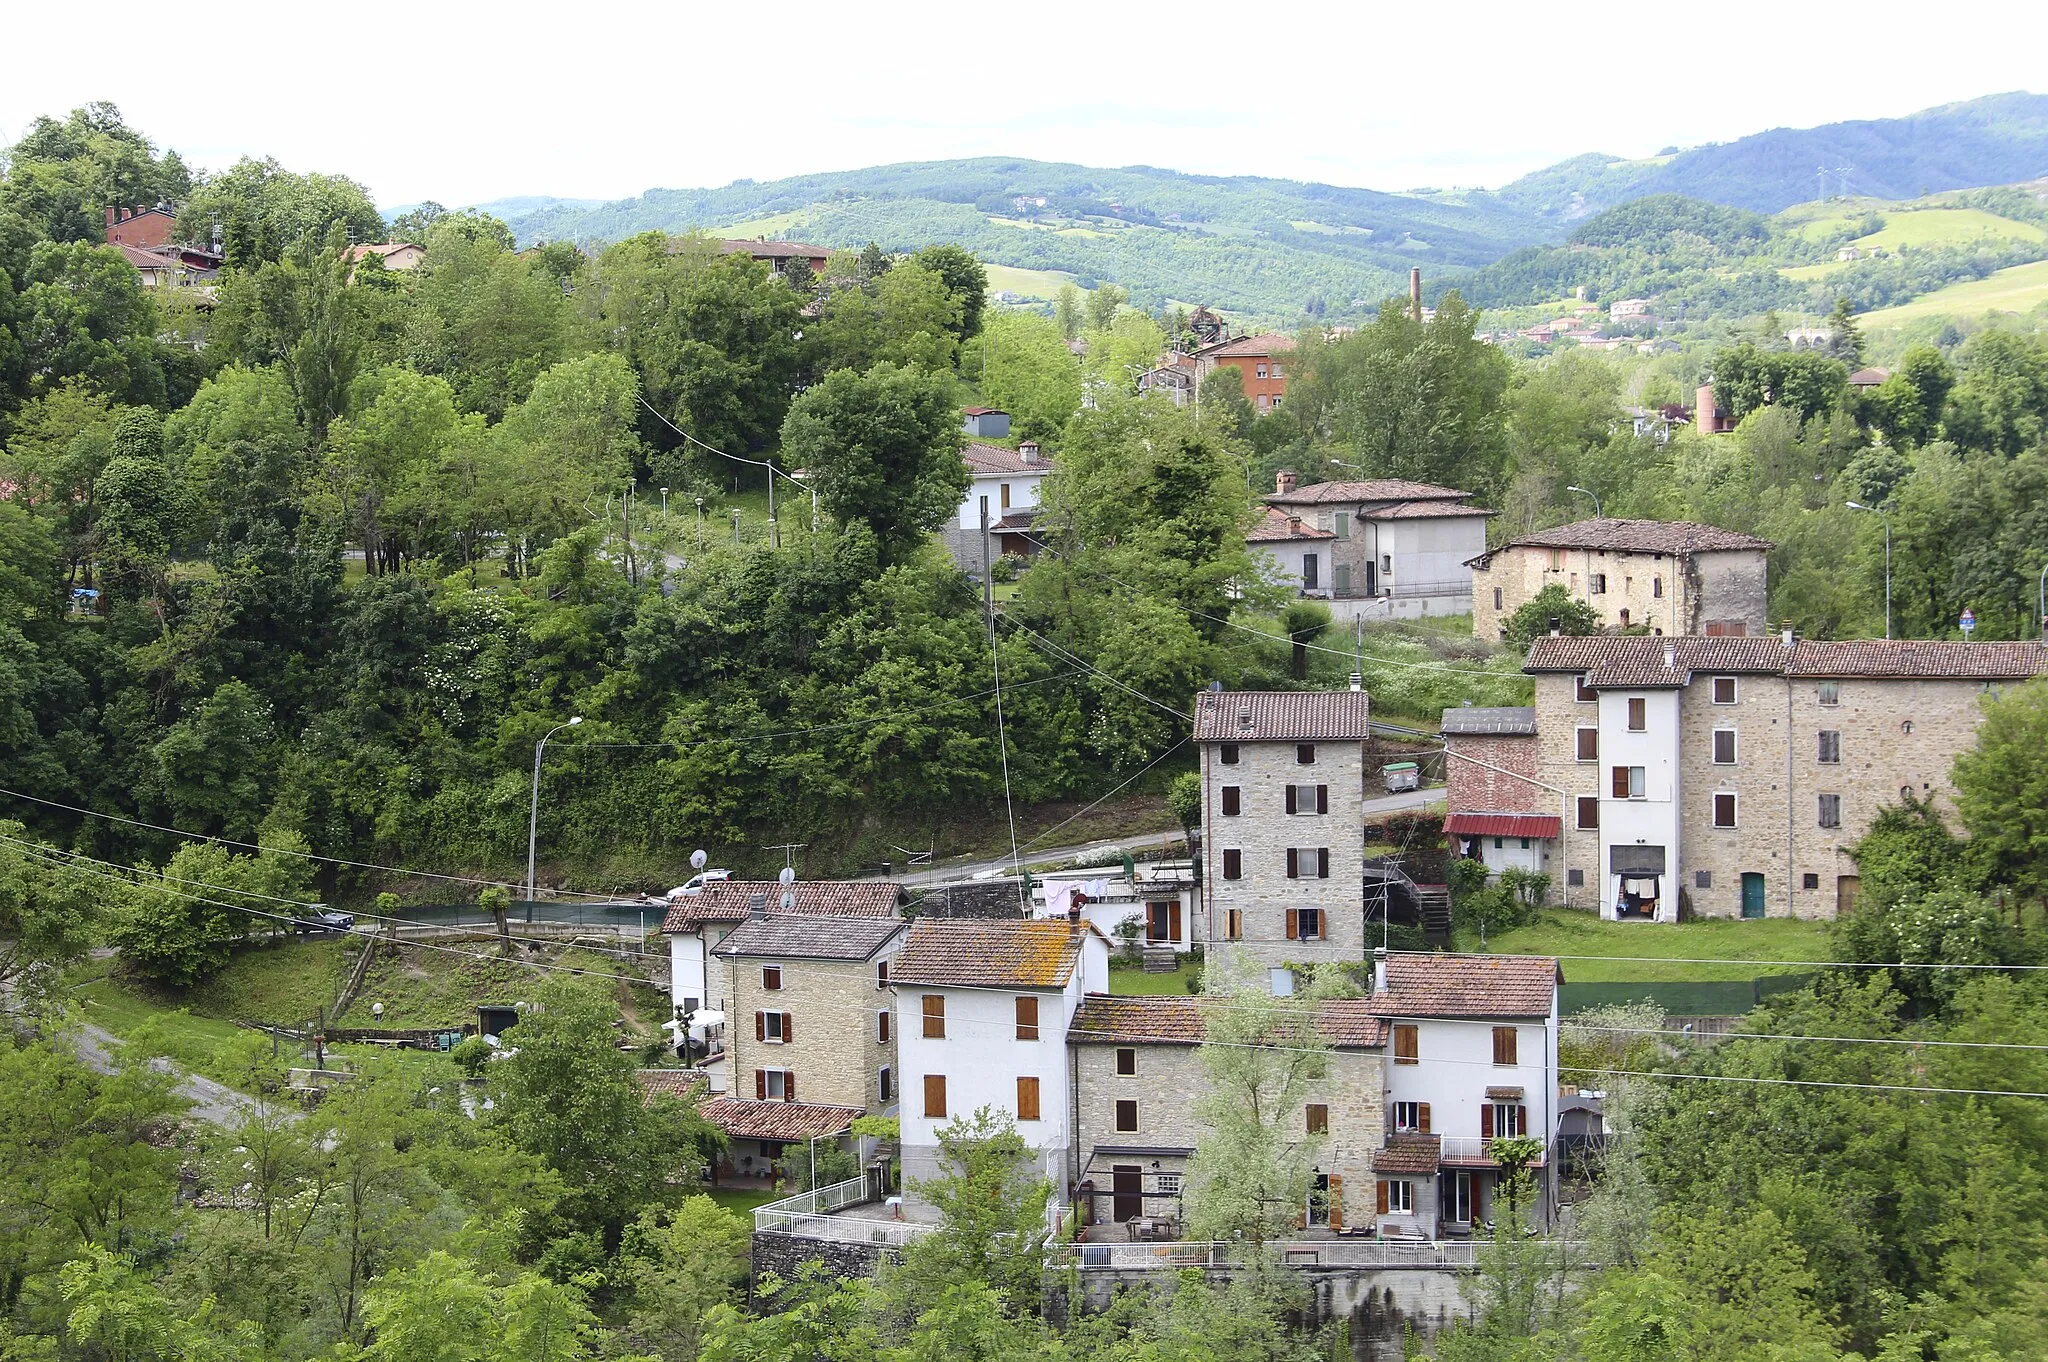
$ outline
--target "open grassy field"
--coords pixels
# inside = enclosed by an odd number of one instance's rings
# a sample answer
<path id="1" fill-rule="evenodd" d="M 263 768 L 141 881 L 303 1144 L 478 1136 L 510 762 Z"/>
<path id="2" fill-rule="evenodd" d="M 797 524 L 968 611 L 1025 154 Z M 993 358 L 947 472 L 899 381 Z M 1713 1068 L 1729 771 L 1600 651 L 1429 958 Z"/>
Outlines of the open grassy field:
<path id="1" fill-rule="evenodd" d="M 1707 919 L 1681 924 L 1605 922 L 1588 912 L 1549 909 L 1532 925 L 1487 940 L 1484 949 L 1493 953 L 1596 957 L 1601 959 L 1560 959 L 1564 975 L 1569 982 L 1684 982 L 1751 979 L 1762 975 L 1800 972 L 1803 965 L 1760 963 L 1822 961 L 1829 957 L 1827 924 L 1782 918 L 1751 920 Z M 1459 950 L 1481 950 L 1477 934 L 1460 933 L 1454 943 Z"/>
<path id="2" fill-rule="evenodd" d="M 1041 270 L 990 264 L 983 264 L 991 290 L 1012 292 L 1023 297 L 1052 301 L 1061 285 L 1072 283 L 1079 287 L 1074 276 L 1062 271 Z"/>
<path id="3" fill-rule="evenodd" d="M 2048 301 L 2048 261 L 2036 261 L 1995 272 L 1986 278 L 1956 283 L 1897 306 L 1862 314 L 1856 320 L 1865 331 L 1882 329 L 1925 318 L 1943 316 L 1975 317 L 1987 312 L 2026 312 Z"/>
<path id="4" fill-rule="evenodd" d="M 743 221 L 720 227 L 706 229 L 708 235 L 715 238 L 737 240 L 760 237 L 777 238 L 787 231 L 799 220 L 800 214 L 793 211 Z"/>
<path id="5" fill-rule="evenodd" d="M 2014 240 L 2037 242 L 2048 240 L 2048 231 L 2037 225 L 2005 218 L 1977 208 L 1944 207 L 1885 213 L 1885 229 L 1858 239 L 1854 244 L 1863 249 L 1883 248 L 1888 250 L 1964 244 L 1985 240 L 1999 241 Z"/>

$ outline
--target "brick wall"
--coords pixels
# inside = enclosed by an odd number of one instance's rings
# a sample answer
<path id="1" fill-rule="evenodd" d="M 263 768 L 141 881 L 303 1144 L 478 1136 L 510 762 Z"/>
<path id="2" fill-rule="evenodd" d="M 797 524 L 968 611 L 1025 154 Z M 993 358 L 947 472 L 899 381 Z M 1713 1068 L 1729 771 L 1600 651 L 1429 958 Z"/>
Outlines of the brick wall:
<path id="1" fill-rule="evenodd" d="M 1445 770 L 1449 810 L 1456 811 L 1474 810 L 1555 812 L 1558 806 L 1557 795 L 1531 782 L 1538 777 L 1538 738 L 1533 735 L 1446 735 L 1447 752 Z"/>
<path id="2" fill-rule="evenodd" d="M 890 1010 L 891 994 L 877 986 L 874 962 L 771 961 L 754 958 L 720 959 L 727 972 L 727 996 L 732 1000 L 728 1028 L 732 1050 L 732 1096 L 749 1099 L 756 1097 L 755 1069 L 784 1068 L 796 1073 L 798 1102 L 869 1109 L 879 1105 L 879 1068 L 896 1063 L 894 1029 L 889 1044 L 879 1042 L 875 1014 Z M 766 1010 L 792 1013 L 794 1040 L 783 1045 L 756 1041 L 755 1012 Z M 771 991 L 762 986 L 762 966 L 780 963 L 783 987 Z"/>
<path id="3" fill-rule="evenodd" d="M 1232 908 L 1242 913 L 1244 949 L 1263 963 L 1363 958 L 1365 943 L 1363 908 L 1363 809 L 1366 754 L 1359 742 L 1318 742 L 1313 765 L 1299 764 L 1294 742 L 1246 742 L 1238 745 L 1239 763 L 1223 765 L 1214 743 L 1205 747 L 1204 851 L 1209 895 L 1209 929 L 1212 941 L 1224 940 Z M 1288 849 L 1329 848 L 1329 877 L 1286 877 Z M 1290 785 L 1326 785 L 1327 814 L 1286 813 L 1286 789 Z M 1326 933 L 1319 941 L 1286 938 L 1286 911 L 1320 908 Z M 1223 876 L 1223 852 L 1233 849 L 1241 853 L 1243 876 L 1235 881 Z M 1238 788 L 1241 814 L 1223 816 L 1222 789 Z"/>

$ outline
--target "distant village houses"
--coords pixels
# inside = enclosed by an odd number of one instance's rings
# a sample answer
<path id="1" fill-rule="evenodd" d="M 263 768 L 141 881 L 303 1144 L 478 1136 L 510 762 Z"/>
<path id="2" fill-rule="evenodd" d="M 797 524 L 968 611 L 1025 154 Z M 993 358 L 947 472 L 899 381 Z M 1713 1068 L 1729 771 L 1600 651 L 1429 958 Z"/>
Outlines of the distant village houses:
<path id="1" fill-rule="evenodd" d="M 1593 606 L 1604 629 L 1644 628 L 1666 634 L 1742 635 L 1766 633 L 1766 557 L 1773 544 L 1756 537 L 1694 523 L 1603 518 L 1583 521 L 1533 533 L 1485 551 L 1469 561 L 1474 637 L 1505 638 L 1508 620 L 1548 585 L 1562 586 L 1573 598 Z"/>

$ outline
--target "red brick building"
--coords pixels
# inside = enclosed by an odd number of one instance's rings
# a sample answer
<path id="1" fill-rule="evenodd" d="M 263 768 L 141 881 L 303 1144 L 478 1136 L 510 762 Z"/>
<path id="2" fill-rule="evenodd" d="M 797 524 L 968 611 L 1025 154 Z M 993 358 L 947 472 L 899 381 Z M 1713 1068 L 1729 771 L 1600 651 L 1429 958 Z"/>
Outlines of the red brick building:
<path id="1" fill-rule="evenodd" d="M 1561 797 L 1539 782 L 1535 710 L 1531 707 L 1463 707 L 1444 711 L 1441 728 L 1446 750 L 1447 817 L 1445 828 L 1456 852 L 1482 861 L 1493 871 L 1515 868 L 1546 871 L 1551 845 L 1561 836 Z"/>
<path id="2" fill-rule="evenodd" d="M 105 210 L 105 239 L 107 244 L 149 248 L 159 248 L 171 245 L 175 227 L 175 215 L 165 206 L 134 209 L 119 209 L 109 206 Z"/>
<path id="3" fill-rule="evenodd" d="M 1275 333 L 1264 333 L 1216 343 L 1198 350 L 1195 355 L 1197 384 L 1222 364 L 1237 367 L 1242 375 L 1244 394 L 1260 414 L 1279 409 L 1286 392 L 1287 380 L 1286 367 L 1297 345 L 1292 337 Z"/>

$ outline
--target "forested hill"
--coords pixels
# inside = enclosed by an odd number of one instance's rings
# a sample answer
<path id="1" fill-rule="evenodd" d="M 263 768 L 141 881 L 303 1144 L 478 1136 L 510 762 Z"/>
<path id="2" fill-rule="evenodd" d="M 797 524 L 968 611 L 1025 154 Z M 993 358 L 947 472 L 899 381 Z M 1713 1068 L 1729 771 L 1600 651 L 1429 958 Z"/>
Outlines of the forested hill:
<path id="1" fill-rule="evenodd" d="M 1200 176 L 1141 166 L 1112 170 L 1007 157 L 890 165 L 709 189 L 653 189 L 637 198 L 600 205 L 553 204 L 528 211 L 484 205 L 507 219 L 521 239 L 613 241 L 649 230 L 729 229 L 852 248 L 872 242 L 906 251 L 936 242 L 956 242 L 996 265 L 1120 283 L 1144 307 L 1185 300 L 1276 318 L 1352 313 L 1401 288 L 1413 264 L 1429 272 L 1480 265 L 1557 233 L 1523 210 L 1488 194 L 1411 196 L 1269 178 Z M 1032 279 L 1024 291 L 1057 283 Z"/>
<path id="2" fill-rule="evenodd" d="M 1673 193 L 1768 214 L 1836 192 L 1886 199 L 1910 199 L 1938 191 L 2018 182 L 2048 175 L 2048 95 L 2014 92 L 1931 108 L 1902 118 L 1839 122 L 1808 129 L 1772 129 L 1733 141 L 1635 161 L 1588 153 L 1515 180 L 1497 192 L 1498 200 L 1550 222 L 1569 222 L 1643 195 Z M 1824 187 L 1816 171 L 1824 165 L 1830 174 Z"/>

